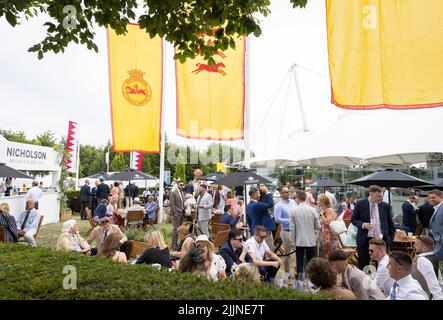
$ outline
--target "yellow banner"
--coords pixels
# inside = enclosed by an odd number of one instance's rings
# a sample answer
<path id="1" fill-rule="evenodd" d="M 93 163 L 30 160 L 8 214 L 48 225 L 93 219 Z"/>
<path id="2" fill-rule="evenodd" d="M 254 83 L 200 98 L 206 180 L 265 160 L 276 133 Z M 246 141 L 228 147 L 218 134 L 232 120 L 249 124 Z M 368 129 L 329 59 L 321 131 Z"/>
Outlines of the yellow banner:
<path id="1" fill-rule="evenodd" d="M 112 118 L 113 150 L 119 152 L 138 151 L 146 153 L 160 153 L 160 128 L 162 97 L 162 78 L 163 54 L 162 39 L 158 37 L 151 39 L 147 33 L 136 24 L 131 24 L 126 26 L 128 31 L 126 35 L 117 35 L 114 30 L 108 28 L 108 44 L 109 78 L 111 109 Z"/>
<path id="2" fill-rule="evenodd" d="M 376 109 L 380 108 L 399 109 L 410 109 L 443 106 L 443 0 L 437 0 L 327 0 L 327 19 L 329 62 L 332 91 L 332 102 L 338 106 L 349 109 Z"/>
<path id="3" fill-rule="evenodd" d="M 188 138 L 195 139 L 218 140 L 232 140 L 243 139 L 244 118 L 245 76 L 245 39 L 237 39 L 235 51 L 230 48 L 223 52 L 219 52 L 213 57 L 216 62 L 215 66 L 209 66 L 207 62 L 199 56 L 182 64 L 176 60 L 177 104 L 177 135 Z"/>

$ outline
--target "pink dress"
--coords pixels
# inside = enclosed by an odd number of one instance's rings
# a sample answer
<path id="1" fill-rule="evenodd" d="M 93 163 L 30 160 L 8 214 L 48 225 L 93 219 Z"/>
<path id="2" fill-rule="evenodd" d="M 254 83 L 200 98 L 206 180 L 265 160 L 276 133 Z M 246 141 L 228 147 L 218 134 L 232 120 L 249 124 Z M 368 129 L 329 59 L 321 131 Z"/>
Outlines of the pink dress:
<path id="1" fill-rule="evenodd" d="M 332 234 L 329 227 L 329 223 L 337 218 L 336 213 L 329 207 L 326 211 L 322 211 L 323 217 L 321 220 L 322 234 L 322 257 L 327 259 L 331 251 L 336 249 L 339 245 L 338 237 Z"/>

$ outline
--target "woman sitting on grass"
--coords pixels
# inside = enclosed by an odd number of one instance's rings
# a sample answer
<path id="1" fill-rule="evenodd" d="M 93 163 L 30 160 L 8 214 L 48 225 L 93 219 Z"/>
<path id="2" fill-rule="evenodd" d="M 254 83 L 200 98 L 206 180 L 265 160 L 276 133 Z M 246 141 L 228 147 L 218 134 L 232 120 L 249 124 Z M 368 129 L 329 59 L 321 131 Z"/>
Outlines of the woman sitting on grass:
<path id="1" fill-rule="evenodd" d="M 144 251 L 137 260 L 136 264 L 146 263 L 147 264 L 159 264 L 166 268 L 171 268 L 172 264 L 169 251 L 165 243 L 162 233 L 156 230 L 151 232 L 148 236 L 148 240 L 147 241 L 149 248 Z"/>
<path id="2" fill-rule="evenodd" d="M 242 263 L 237 266 L 237 267 L 234 273 L 233 274 L 233 278 L 237 281 L 235 282 L 244 283 L 253 283 L 257 284 L 261 283 L 261 275 L 260 275 L 258 267 L 256 266 L 252 263 Z"/>
<path id="3" fill-rule="evenodd" d="M 125 253 L 124 252 L 120 252 L 119 249 L 121 244 L 120 242 L 122 238 L 118 233 L 110 233 L 105 239 L 102 244 L 98 252 L 97 256 L 111 257 L 112 259 L 113 260 L 118 262 L 127 263 L 127 258 Z"/>
<path id="4" fill-rule="evenodd" d="M 170 252 L 170 254 L 173 260 L 177 260 L 181 258 L 187 254 L 192 243 L 194 242 L 192 238 L 190 237 L 189 226 L 185 225 L 181 225 L 177 230 L 178 238 L 179 242 L 177 245 L 177 250 L 175 251 Z"/>

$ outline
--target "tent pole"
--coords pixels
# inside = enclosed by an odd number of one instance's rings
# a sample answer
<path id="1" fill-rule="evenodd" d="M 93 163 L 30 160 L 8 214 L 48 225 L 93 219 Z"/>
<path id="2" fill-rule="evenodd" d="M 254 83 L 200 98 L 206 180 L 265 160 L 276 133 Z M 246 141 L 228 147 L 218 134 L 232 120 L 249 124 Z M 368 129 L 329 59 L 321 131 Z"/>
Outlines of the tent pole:
<path id="1" fill-rule="evenodd" d="M 297 65 L 295 62 L 292 69 L 292 71 L 295 83 L 297 94 L 299 106 L 300 111 L 303 125 L 303 131 L 306 132 L 310 131 L 308 126 L 303 106 L 303 102 L 302 101 L 300 87 L 297 74 Z"/>
<path id="2" fill-rule="evenodd" d="M 165 90 L 162 90 L 162 94 L 161 117 L 161 137 L 160 164 L 159 190 L 159 195 L 158 199 L 159 203 L 159 215 L 158 220 L 160 223 L 164 223 L 163 206 L 164 200 L 164 177 L 165 155 L 165 137 L 164 112 Z M 166 41 L 162 40 L 163 50 L 163 61 L 166 61 L 166 55 L 165 53 L 166 49 L 165 42 Z M 163 88 L 165 88 L 165 74 L 163 71 Z"/>

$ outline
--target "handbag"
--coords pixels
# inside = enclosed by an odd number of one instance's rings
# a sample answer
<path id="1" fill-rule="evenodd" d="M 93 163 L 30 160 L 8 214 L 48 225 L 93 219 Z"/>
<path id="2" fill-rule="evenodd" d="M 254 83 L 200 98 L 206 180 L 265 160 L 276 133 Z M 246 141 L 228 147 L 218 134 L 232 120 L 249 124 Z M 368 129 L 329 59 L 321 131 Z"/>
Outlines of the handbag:
<path id="1" fill-rule="evenodd" d="M 333 220 L 329 225 L 330 230 L 333 235 L 338 235 L 342 233 L 347 232 L 347 228 L 345 222 L 342 220 Z"/>

